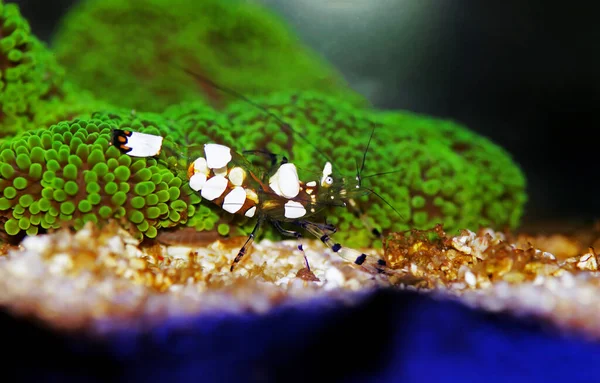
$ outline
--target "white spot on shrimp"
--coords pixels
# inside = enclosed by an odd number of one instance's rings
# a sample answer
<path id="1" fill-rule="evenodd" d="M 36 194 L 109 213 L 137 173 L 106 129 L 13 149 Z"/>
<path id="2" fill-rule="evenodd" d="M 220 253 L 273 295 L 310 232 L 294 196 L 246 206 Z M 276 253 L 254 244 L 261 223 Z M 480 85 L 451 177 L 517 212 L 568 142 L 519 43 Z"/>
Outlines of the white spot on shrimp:
<path id="1" fill-rule="evenodd" d="M 208 168 L 206 159 L 203 157 L 199 157 L 194 161 L 193 166 L 194 173 L 201 173 L 207 175 L 209 174 L 209 168 Z"/>
<path id="2" fill-rule="evenodd" d="M 231 149 L 226 146 L 218 144 L 204 144 L 204 150 L 205 154 L 208 168 L 213 169 L 217 169 L 225 167 L 232 160 Z"/>
<path id="3" fill-rule="evenodd" d="M 205 185 L 207 178 L 205 173 L 196 173 L 191 176 L 189 180 L 189 184 L 192 189 L 193 190 L 197 191 L 201 190 L 204 185 Z"/>
<path id="4" fill-rule="evenodd" d="M 300 186 L 299 179 L 295 165 L 291 163 L 286 163 L 281 165 L 275 174 L 269 179 L 269 185 L 274 192 L 278 195 L 287 198 L 294 198 L 300 193 Z"/>
<path id="5" fill-rule="evenodd" d="M 241 209 L 246 199 L 246 193 L 243 187 L 236 187 L 224 197 L 224 201 L 222 206 L 223 210 L 233 214 Z"/>
<path id="6" fill-rule="evenodd" d="M 229 173 L 228 177 L 231 183 L 236 186 L 241 186 L 245 178 L 246 174 L 246 172 L 240 167 L 233 167 L 229 172 Z"/>
<path id="7" fill-rule="evenodd" d="M 284 206 L 284 216 L 291 219 L 303 217 L 306 213 L 306 209 L 304 207 L 301 203 L 295 201 L 289 200 Z"/>
<path id="8" fill-rule="evenodd" d="M 246 211 L 245 216 L 249 217 L 253 217 L 255 214 L 256 210 L 256 206 L 252 206 L 251 208 Z"/>
<path id="9" fill-rule="evenodd" d="M 317 182 L 315 181 L 309 181 L 311 182 L 307 182 L 306 185 L 306 186 L 311 187 L 315 187 L 317 186 Z"/>
<path id="10" fill-rule="evenodd" d="M 130 136 L 127 139 L 126 145 L 131 149 L 127 154 L 133 157 L 148 157 L 155 156 L 159 154 L 162 147 L 163 140 L 163 136 L 147 134 L 136 132 L 132 132 Z"/>
<path id="11" fill-rule="evenodd" d="M 207 200 L 211 201 L 221 196 L 226 189 L 228 181 L 225 177 L 221 176 L 214 176 L 206 181 L 203 187 L 201 192 L 201 196 Z"/>
<path id="12" fill-rule="evenodd" d="M 321 185 L 330 185 L 333 183 L 333 179 L 330 177 L 332 173 L 332 166 L 330 162 L 326 162 L 326 163 L 323 169 L 323 175 L 321 181 Z"/>
<path id="13" fill-rule="evenodd" d="M 330 162 L 326 162 L 326 163 L 323 170 L 323 176 L 328 176 L 332 174 L 332 164 Z"/>

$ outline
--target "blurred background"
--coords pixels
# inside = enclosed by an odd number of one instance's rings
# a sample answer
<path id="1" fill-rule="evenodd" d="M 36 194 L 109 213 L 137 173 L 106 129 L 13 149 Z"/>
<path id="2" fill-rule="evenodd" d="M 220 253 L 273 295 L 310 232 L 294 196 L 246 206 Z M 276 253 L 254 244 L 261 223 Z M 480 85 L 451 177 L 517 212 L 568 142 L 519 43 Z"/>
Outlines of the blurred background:
<path id="1" fill-rule="evenodd" d="M 354 89 L 367 96 L 376 107 L 386 109 L 404 109 L 455 120 L 486 136 L 509 151 L 527 174 L 529 198 L 524 227 L 534 228 L 538 222 L 569 222 L 589 225 L 600 217 L 600 159 L 596 137 L 598 122 L 596 112 L 600 103 L 600 49 L 600 27 L 592 5 L 582 6 L 565 2 L 544 2 L 542 6 L 519 0 L 509 0 L 500 2 L 419 0 L 256 0 L 273 9 L 287 19 L 303 41 L 335 65 Z M 33 31 L 45 41 L 49 41 L 58 20 L 76 0 L 16 0 L 31 23 Z"/>

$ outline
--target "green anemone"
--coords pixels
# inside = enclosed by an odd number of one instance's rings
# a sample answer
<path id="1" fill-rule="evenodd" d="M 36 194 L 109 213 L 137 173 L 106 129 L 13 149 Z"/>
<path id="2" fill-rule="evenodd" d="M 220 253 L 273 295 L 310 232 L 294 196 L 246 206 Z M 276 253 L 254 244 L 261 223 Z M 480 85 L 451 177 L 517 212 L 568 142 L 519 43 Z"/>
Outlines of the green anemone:
<path id="1" fill-rule="evenodd" d="M 77 90 L 65 80 L 65 71 L 56 61 L 54 54 L 48 50 L 46 46 L 32 34 L 29 24 L 21 15 L 17 4 L 0 1 L 0 140 L 27 130 L 49 125 L 67 119 L 87 114 L 104 103 L 96 102 L 89 93 Z"/>
<path id="2" fill-rule="evenodd" d="M 182 67 L 200 74 L 222 85 L 251 96 L 270 92 L 277 89 L 318 90 L 364 104 L 365 99 L 351 90 L 336 70 L 323 59 L 303 45 L 282 19 L 267 9 L 253 2 L 238 0 L 89 0 L 79 2 L 69 11 L 58 28 L 52 45 L 60 63 L 67 68 L 69 77 L 76 85 L 115 105 L 147 111 L 161 112 L 164 108 L 180 102 L 202 99 L 209 100 L 211 105 L 219 106 L 227 104 L 232 98 L 201 81 L 194 81 L 184 71 Z"/>
<path id="3" fill-rule="evenodd" d="M 189 219 L 187 212 L 196 210 L 193 206 L 199 204 L 201 198 L 190 189 L 175 187 L 186 184 L 175 168 L 169 168 L 166 164 L 176 164 L 177 160 L 170 160 L 164 155 L 160 158 L 131 158 L 110 144 L 112 130 L 118 128 L 165 135 L 171 130 L 160 117 L 151 114 L 139 115 L 128 113 L 96 113 L 91 119 L 78 119 L 23 133 L 0 144 L 0 212 L 6 233 L 15 235 L 22 231 L 33 235 L 40 229 L 53 229 L 68 226 L 79 229 L 88 221 L 100 223 L 115 219 L 137 236 L 155 237 L 158 228 L 170 227 L 187 223 Z"/>
<path id="4" fill-rule="evenodd" d="M 349 246 L 377 245 L 368 227 L 384 232 L 429 227 L 442 222 L 448 231 L 483 226 L 516 227 L 526 202 L 524 174 L 503 149 L 454 122 L 403 112 L 385 112 L 361 109 L 365 100 L 352 91 L 330 66 L 302 45 L 279 18 L 259 6 L 240 0 L 210 0 L 201 2 L 154 0 L 87 0 L 73 7 L 59 28 L 54 44 L 59 62 L 67 67 L 70 81 L 52 53 L 32 34 L 16 5 L 0 2 L 0 219 L 7 234 L 13 235 L 68 226 L 78 229 L 88 222 L 117 220 L 137 236 L 155 237 L 159 229 L 185 224 L 200 230 L 216 230 L 222 235 L 229 235 L 232 229 L 247 233 L 255 223 L 250 218 L 229 214 L 211 203 L 200 204 L 202 198 L 189 187 L 186 178 L 187 163 L 202 152 L 203 143 L 216 142 L 241 150 L 263 149 L 286 156 L 298 166 L 302 180 L 318 179 L 327 159 L 333 163 L 335 177 L 353 180 L 372 131 L 373 135 L 362 175 L 365 194 L 355 196 L 358 209 L 330 208 L 322 218 L 340 228 L 335 239 Z M 166 136 L 164 149 L 159 158 L 132 158 L 111 145 L 111 130 L 119 128 Z M 191 81 L 181 66 L 249 96 L 287 122 L 292 128 L 282 127 L 279 121 L 245 102 L 235 101 L 204 82 Z M 226 107 L 221 113 L 197 100 L 199 94 L 216 107 Z M 129 112 L 132 107 L 163 114 Z M 107 102 L 127 108 L 128 112 L 110 107 Z M 264 96 L 276 88 L 287 91 Z"/>
<path id="5" fill-rule="evenodd" d="M 326 161 L 331 159 L 335 176 L 353 181 L 366 149 L 370 134 L 374 132 L 367 155 L 363 172 L 364 194 L 356 196 L 359 209 L 355 212 L 345 208 L 332 208 L 327 214 L 328 222 L 348 229 L 338 231 L 335 238 L 352 246 L 377 245 L 365 224 L 382 232 L 399 231 L 414 228 L 429 228 L 440 222 L 450 233 L 465 228 L 476 229 L 480 226 L 500 228 L 517 227 L 526 200 L 524 176 L 507 152 L 486 139 L 453 122 L 402 112 L 384 112 L 360 109 L 333 97 L 314 92 L 293 93 L 283 92 L 255 100 L 290 124 L 293 130 L 284 128 L 272 117 L 242 102 L 232 104 L 225 111 L 229 118 L 239 148 L 265 149 L 274 153 L 287 155 L 299 168 L 301 180 L 318 179 Z M 362 214 L 362 220 L 355 213 Z"/>

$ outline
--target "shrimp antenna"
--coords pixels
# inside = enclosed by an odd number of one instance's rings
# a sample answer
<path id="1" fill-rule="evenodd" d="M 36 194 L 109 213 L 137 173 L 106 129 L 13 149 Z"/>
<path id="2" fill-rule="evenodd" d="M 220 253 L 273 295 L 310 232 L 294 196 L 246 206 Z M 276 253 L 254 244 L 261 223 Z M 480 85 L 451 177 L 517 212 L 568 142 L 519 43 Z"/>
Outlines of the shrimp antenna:
<path id="1" fill-rule="evenodd" d="M 392 174 L 394 173 L 398 173 L 404 170 L 392 170 L 394 171 L 389 171 L 378 173 L 372 174 L 367 176 L 361 177 L 361 179 L 365 179 L 374 177 L 382 175 Z"/>
<path id="2" fill-rule="evenodd" d="M 357 170 L 357 180 L 360 186 L 361 175 L 364 169 L 365 164 L 367 155 L 373 135 L 374 135 L 375 127 L 374 125 L 371 131 L 369 139 L 366 147 L 364 151 L 360 171 Z"/>
<path id="3" fill-rule="evenodd" d="M 360 187 L 370 192 L 375 195 L 379 198 L 385 203 L 393 210 L 394 210 L 403 221 L 404 217 L 398 212 L 396 208 L 395 208 L 386 200 L 373 190 L 362 186 L 360 183 L 361 180 L 382 175 L 397 173 L 401 172 L 403 170 L 392 170 L 394 171 L 390 171 L 377 173 L 362 177 L 358 180 L 359 184 Z"/>
<path id="4" fill-rule="evenodd" d="M 368 188 L 363 188 L 376 196 L 380 199 L 387 205 L 404 221 L 405 219 L 403 215 L 399 213 L 399 211 L 392 205 L 380 195 L 372 189 Z"/>
<path id="5" fill-rule="evenodd" d="M 314 149 L 327 161 L 333 163 L 330 158 L 305 137 L 294 129 L 291 125 L 286 122 L 281 118 L 266 108 L 242 94 L 230 88 L 218 84 L 206 77 L 184 67 L 179 67 L 189 75 L 198 80 L 208 84 L 216 89 L 244 101 L 254 107 L 276 120 L 282 128 L 286 129 L 302 139 Z"/>
<path id="6" fill-rule="evenodd" d="M 361 185 L 361 179 L 362 179 L 360 175 L 359 164 L 358 166 L 358 161 L 355 157 L 356 173 L 356 179 L 358 183 L 358 186 L 360 189 Z"/>

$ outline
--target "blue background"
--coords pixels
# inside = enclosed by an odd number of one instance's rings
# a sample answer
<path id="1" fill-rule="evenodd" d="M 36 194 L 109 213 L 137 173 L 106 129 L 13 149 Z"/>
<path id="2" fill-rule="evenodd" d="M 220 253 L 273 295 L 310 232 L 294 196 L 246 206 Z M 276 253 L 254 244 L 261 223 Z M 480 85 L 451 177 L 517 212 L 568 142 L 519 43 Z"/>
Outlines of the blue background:
<path id="1" fill-rule="evenodd" d="M 11 374 L 20 381 L 38 379 L 61 381 L 170 381 L 185 382 L 208 381 L 250 382 L 311 381 L 319 380 L 357 382 L 507 382 L 591 382 L 600 380 L 600 345 L 575 335 L 560 334 L 555 328 L 537 321 L 475 311 L 455 302 L 443 301 L 415 293 L 381 290 L 367 297 L 361 304 L 351 307 L 323 300 L 292 307 L 280 307 L 265 315 L 212 315 L 172 320 L 148 331 L 126 330 L 101 339 L 92 339 L 82 334 L 69 334 L 52 331 L 38 324 L 2 314 L 0 324 L 0 336 L 7 355 L 2 360 L 3 375 Z"/>

